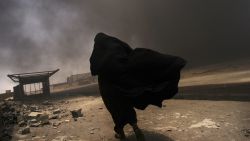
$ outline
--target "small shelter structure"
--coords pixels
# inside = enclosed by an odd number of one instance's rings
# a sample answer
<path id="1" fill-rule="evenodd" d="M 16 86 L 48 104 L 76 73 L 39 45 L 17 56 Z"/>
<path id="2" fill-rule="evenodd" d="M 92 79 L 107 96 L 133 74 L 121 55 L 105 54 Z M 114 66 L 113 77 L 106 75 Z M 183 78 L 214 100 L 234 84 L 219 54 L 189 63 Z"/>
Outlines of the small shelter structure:
<path id="1" fill-rule="evenodd" d="M 58 68 L 57 70 L 49 71 L 35 72 L 29 73 L 25 73 L 6 75 L 13 81 L 19 83 L 19 85 L 18 85 L 13 88 L 14 90 L 14 99 L 22 99 L 28 96 L 35 96 L 39 95 L 48 96 L 50 95 L 50 83 L 49 78 L 54 74 L 60 70 Z"/>

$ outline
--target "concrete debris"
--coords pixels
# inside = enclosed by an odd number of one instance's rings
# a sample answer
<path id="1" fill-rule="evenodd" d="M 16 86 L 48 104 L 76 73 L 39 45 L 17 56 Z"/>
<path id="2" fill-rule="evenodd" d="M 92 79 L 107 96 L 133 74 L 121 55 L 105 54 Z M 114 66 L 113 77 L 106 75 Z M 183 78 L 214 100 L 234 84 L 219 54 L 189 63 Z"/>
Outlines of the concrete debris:
<path id="1" fill-rule="evenodd" d="M 34 128 L 43 126 L 47 124 L 50 124 L 50 120 L 53 120 L 53 126 L 57 128 L 56 126 L 58 126 L 63 122 L 56 121 L 56 120 L 69 116 L 70 112 L 66 110 L 59 108 L 57 108 L 57 105 L 53 105 L 50 101 L 45 101 L 41 104 L 43 105 L 29 104 L 25 104 L 8 99 L 9 100 L 4 100 L 0 101 L 0 127 L 1 125 L 0 132 L 0 140 L 11 140 L 12 136 L 6 132 L 9 127 L 14 125 L 18 125 L 17 128 L 19 128 L 18 133 L 22 135 L 30 133 L 30 128 Z M 77 117 L 81 116 L 81 108 L 79 111 L 79 109 L 74 112 Z M 60 104 L 68 103 L 68 101 L 64 102 Z M 65 120 L 65 122 L 69 122 L 69 120 Z M 36 139 L 34 140 L 38 140 L 40 139 Z"/>
<path id="2" fill-rule="evenodd" d="M 31 105 L 30 107 L 30 111 L 33 112 L 40 112 L 39 107 L 35 105 Z"/>
<path id="3" fill-rule="evenodd" d="M 58 121 L 58 119 L 61 119 L 67 117 L 71 114 L 72 114 L 72 116 L 76 118 L 81 117 L 83 116 L 82 111 L 82 109 L 78 109 L 71 111 L 69 111 L 58 106 L 48 101 L 44 101 L 41 105 L 31 104 L 22 104 L 24 103 L 14 101 L 10 99 L 11 100 L 4 100 L 0 101 L 0 126 L 4 128 L 0 128 L 0 140 L 11 140 L 12 138 L 11 133 L 12 135 L 12 131 L 8 132 L 8 128 L 16 124 L 17 130 L 20 135 L 20 136 L 25 135 L 31 133 L 31 129 L 44 126 L 44 125 L 52 123 L 52 127 L 56 129 L 63 123 L 67 123 L 71 121 L 68 119 L 63 119 L 62 121 Z M 78 139 L 70 139 L 69 137 L 63 136 L 55 139 L 53 140 L 60 140 L 60 141 L 64 140 L 81 141 Z M 33 136 L 32 135 L 32 140 L 42 141 L 47 139 L 39 137 Z M 63 101 L 59 104 L 67 104 L 70 102 L 68 101 Z M 57 132 L 60 133 L 60 131 Z"/>
<path id="4" fill-rule="evenodd" d="M 53 111 L 53 114 L 57 114 L 61 113 L 61 109 L 57 109 Z"/>
<path id="5" fill-rule="evenodd" d="M 43 114 L 38 117 L 37 119 L 42 125 L 47 124 L 49 124 L 49 118 L 48 114 L 43 113 Z"/>
<path id="6" fill-rule="evenodd" d="M 38 127 L 42 125 L 39 121 L 38 123 L 36 123 L 30 124 L 30 127 Z"/>
<path id="7" fill-rule="evenodd" d="M 26 128 L 22 128 L 17 132 L 20 134 L 24 135 L 25 134 L 29 134 L 30 132 L 30 128 L 28 127 L 24 127 Z"/>
<path id="8" fill-rule="evenodd" d="M 49 119 L 59 119 L 60 116 L 57 114 L 53 114 L 55 115 L 51 115 L 50 114 Z"/>
<path id="9" fill-rule="evenodd" d="M 19 127 L 23 127 L 28 125 L 27 124 L 25 121 L 21 121 L 18 123 Z"/>
<path id="10" fill-rule="evenodd" d="M 36 123 L 39 121 L 36 119 L 33 119 L 29 120 L 30 125 L 31 124 Z"/>
<path id="11" fill-rule="evenodd" d="M 38 112 L 32 112 L 27 116 L 31 119 L 35 119 L 39 117 L 38 116 L 42 115 L 44 113 Z"/>

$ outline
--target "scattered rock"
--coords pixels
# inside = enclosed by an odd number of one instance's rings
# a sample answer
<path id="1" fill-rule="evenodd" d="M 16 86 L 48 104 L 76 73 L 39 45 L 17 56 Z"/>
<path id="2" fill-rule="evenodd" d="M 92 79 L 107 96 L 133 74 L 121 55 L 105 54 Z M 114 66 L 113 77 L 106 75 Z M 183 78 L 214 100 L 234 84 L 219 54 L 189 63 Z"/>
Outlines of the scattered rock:
<path id="1" fill-rule="evenodd" d="M 21 129 L 17 132 L 20 134 L 24 135 L 25 134 L 29 134 L 30 132 L 30 128 L 28 127 L 26 127 Z"/>
<path id="2" fill-rule="evenodd" d="M 30 127 L 38 127 L 42 124 L 39 122 L 37 123 L 30 124 Z"/>
<path id="3" fill-rule="evenodd" d="M 39 118 L 37 117 L 43 114 L 44 113 L 38 112 L 32 112 L 28 115 L 29 119 L 34 119 Z"/>
<path id="4" fill-rule="evenodd" d="M 57 114 L 53 114 L 55 115 L 50 115 L 49 119 L 58 119 L 59 117 L 59 115 Z"/>
<path id="5" fill-rule="evenodd" d="M 57 127 L 62 123 L 60 122 L 53 122 L 52 125 L 56 127 Z"/>
<path id="6" fill-rule="evenodd" d="M 53 114 L 57 114 L 61 113 L 61 109 L 57 109 L 53 111 Z"/>
<path id="7" fill-rule="evenodd" d="M 68 117 L 69 115 L 69 113 L 65 113 L 60 115 L 62 117 Z"/>
<path id="8" fill-rule="evenodd" d="M 81 107 L 80 109 L 72 110 L 71 113 L 73 118 L 76 118 L 84 116 L 83 115 L 81 111 L 82 111 Z"/>
<path id="9" fill-rule="evenodd" d="M 27 123 L 24 121 L 20 121 L 18 124 L 19 127 L 22 127 L 27 126 Z"/>
<path id="10" fill-rule="evenodd" d="M 39 122 L 37 120 L 37 119 L 33 119 L 29 120 L 30 125 L 31 124 Z"/>
<path id="11" fill-rule="evenodd" d="M 49 124 L 49 118 L 48 114 L 42 113 L 44 114 L 42 114 L 36 119 L 40 122 L 41 122 L 42 125 L 47 124 Z"/>
<path id="12" fill-rule="evenodd" d="M 243 129 L 242 131 L 245 137 L 250 137 L 250 129 Z"/>
<path id="13" fill-rule="evenodd" d="M 31 105 L 30 108 L 31 112 L 40 112 L 39 109 L 39 107 L 35 105 Z"/>

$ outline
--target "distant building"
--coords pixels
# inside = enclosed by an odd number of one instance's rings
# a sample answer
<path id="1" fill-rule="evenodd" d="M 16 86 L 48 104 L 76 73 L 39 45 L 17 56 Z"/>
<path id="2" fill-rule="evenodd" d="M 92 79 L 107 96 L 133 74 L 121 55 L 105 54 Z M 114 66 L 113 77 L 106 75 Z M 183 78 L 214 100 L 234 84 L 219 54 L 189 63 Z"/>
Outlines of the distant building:
<path id="1" fill-rule="evenodd" d="M 94 83 L 98 82 L 97 81 L 97 77 L 92 76 L 91 73 L 83 73 L 81 74 L 75 74 L 68 77 L 67 78 L 67 83 L 70 85 L 77 83 L 79 85 L 84 85 Z"/>

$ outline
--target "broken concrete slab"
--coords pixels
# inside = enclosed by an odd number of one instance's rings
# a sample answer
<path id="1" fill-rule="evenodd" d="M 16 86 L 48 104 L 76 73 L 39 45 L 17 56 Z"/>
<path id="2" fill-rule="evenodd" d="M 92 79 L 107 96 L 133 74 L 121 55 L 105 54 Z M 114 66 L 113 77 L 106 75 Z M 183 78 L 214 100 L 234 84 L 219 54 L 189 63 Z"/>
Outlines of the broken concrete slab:
<path id="1" fill-rule="evenodd" d="M 37 119 L 42 125 L 47 124 L 49 124 L 49 118 L 48 114 L 42 113 L 44 114 L 39 115 Z"/>
<path id="2" fill-rule="evenodd" d="M 30 114 L 29 112 L 28 118 L 33 119 L 35 119 L 39 116 L 43 114 L 42 112 L 31 112 Z"/>

